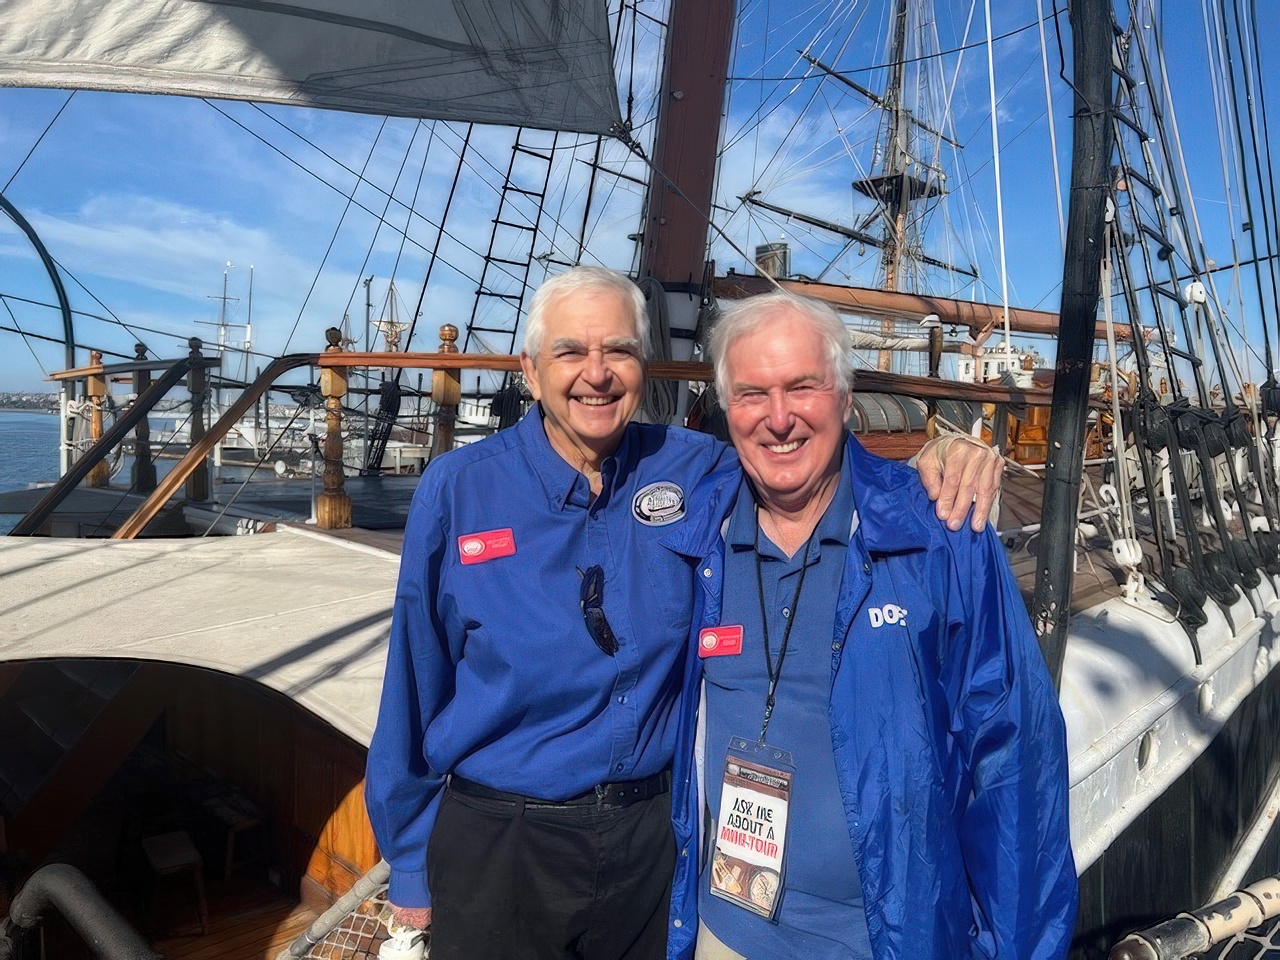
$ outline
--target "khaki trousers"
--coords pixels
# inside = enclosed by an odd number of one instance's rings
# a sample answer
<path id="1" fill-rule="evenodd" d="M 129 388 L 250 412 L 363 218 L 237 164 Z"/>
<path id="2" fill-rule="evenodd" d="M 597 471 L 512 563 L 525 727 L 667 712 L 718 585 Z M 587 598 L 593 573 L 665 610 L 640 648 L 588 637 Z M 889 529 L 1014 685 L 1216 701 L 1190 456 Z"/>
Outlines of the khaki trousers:
<path id="1" fill-rule="evenodd" d="M 705 924 L 700 924 L 695 949 L 694 960 L 747 960 L 744 956 L 732 950 L 719 940 L 709 929 Z"/>

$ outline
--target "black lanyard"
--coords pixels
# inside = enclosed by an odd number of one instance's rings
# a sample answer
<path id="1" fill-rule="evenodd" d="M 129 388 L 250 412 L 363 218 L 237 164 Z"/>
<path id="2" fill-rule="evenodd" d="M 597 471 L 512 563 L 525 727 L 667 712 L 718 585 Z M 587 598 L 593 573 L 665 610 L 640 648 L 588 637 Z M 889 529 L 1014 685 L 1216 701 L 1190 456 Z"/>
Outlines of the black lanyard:
<path id="1" fill-rule="evenodd" d="M 769 681 L 767 692 L 760 742 L 764 744 L 766 734 L 775 706 L 775 695 L 788 647 L 791 630 L 798 616 L 798 604 L 810 560 L 809 554 L 815 531 L 805 542 L 803 562 L 780 647 L 776 669 L 773 663 L 769 640 L 768 623 L 769 616 L 766 604 L 759 547 L 760 528 L 757 512 L 755 555 L 755 561 L 761 612 L 761 624 L 767 676 Z"/>

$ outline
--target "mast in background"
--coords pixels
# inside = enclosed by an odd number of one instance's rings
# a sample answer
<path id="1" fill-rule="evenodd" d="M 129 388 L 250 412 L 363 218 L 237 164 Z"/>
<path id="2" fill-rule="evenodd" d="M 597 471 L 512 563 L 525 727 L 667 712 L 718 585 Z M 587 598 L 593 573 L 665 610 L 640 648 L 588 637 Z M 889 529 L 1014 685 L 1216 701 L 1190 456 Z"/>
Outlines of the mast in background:
<path id="1" fill-rule="evenodd" d="M 736 0 L 672 0 L 668 18 L 664 69 L 653 154 L 655 170 L 649 185 L 638 277 L 655 279 L 666 293 L 665 311 L 672 337 L 671 345 L 655 344 L 659 350 L 669 349 L 671 359 L 689 359 L 703 295 L 708 230 L 725 95 L 730 48 L 737 11 Z"/>
<path id="2" fill-rule="evenodd" d="M 909 0 L 894 0 L 889 51 L 890 79 L 883 96 L 871 98 L 885 113 L 882 138 L 876 145 L 876 155 L 882 162 L 879 171 L 852 184 L 856 191 L 877 202 L 884 223 L 880 245 L 884 290 L 899 292 L 903 287 L 913 234 L 911 212 L 913 200 L 937 198 L 943 193 L 941 172 L 927 168 L 923 177 L 911 170 L 923 152 L 913 149 L 912 127 L 922 122 L 913 116 L 906 102 L 906 40 L 910 18 Z M 886 349 L 878 352 L 877 369 L 891 371 L 893 351 Z M 895 319 L 883 318 L 880 332 L 887 337 L 895 335 Z"/>
<path id="3" fill-rule="evenodd" d="M 1090 369 L 1094 346 L 1103 247 L 1104 211 L 1110 188 L 1112 141 L 1112 56 L 1113 19 L 1110 0 L 1068 0 L 1073 44 L 1073 79 L 1074 99 L 1072 172 L 1052 410 L 1048 433 L 1041 535 L 1037 557 L 1037 580 L 1030 613 L 1054 683 L 1060 682 L 1072 593 L 1078 504 L 1083 465 Z"/>

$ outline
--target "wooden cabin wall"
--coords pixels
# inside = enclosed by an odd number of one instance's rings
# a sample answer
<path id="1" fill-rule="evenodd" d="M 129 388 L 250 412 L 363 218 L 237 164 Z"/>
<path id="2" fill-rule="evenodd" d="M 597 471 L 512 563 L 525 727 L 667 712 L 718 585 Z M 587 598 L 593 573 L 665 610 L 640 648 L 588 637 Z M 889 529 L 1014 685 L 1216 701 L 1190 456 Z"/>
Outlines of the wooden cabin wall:
<path id="1" fill-rule="evenodd" d="M 295 880 L 300 878 L 304 897 L 312 904 L 338 897 L 380 859 L 362 800 L 366 749 L 311 716 L 304 709 L 251 682 L 204 670 L 169 666 L 174 675 L 166 711 L 168 748 L 211 774 L 236 784 L 265 809 L 271 823 L 271 844 Z"/>

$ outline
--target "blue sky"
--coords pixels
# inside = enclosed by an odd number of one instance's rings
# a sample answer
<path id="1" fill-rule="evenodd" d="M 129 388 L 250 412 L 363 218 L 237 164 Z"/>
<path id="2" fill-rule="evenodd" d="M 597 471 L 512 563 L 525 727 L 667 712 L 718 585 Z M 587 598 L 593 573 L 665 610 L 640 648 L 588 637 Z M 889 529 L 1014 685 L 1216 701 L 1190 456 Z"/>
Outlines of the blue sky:
<path id="1" fill-rule="evenodd" d="M 431 251 L 440 244 L 414 347 L 432 349 L 440 322 L 467 322 L 498 196 L 496 184 L 510 157 L 511 130 L 477 127 L 442 240 L 436 235 L 465 128 L 460 125 L 185 98 L 80 92 L 0 89 L 0 185 L 9 179 L 59 108 L 62 114 L 5 191 L 67 271 L 66 285 L 75 309 L 122 319 L 160 356 L 175 356 L 190 334 L 214 340 L 219 296 L 228 260 L 232 318 L 244 322 L 250 264 L 254 266 L 254 347 L 268 355 L 323 347 L 323 329 L 349 314 L 357 336 L 364 331 L 364 277 L 373 276 L 374 317 L 384 315 L 388 281 L 395 274 L 401 318 L 415 308 Z M 849 186 L 870 165 L 877 115 L 860 97 L 831 80 L 800 79 L 807 71 L 795 53 L 800 46 L 844 71 L 884 62 L 887 27 L 881 4 L 782 4 L 743 0 L 722 158 L 717 220 L 741 249 L 779 238 L 793 243 L 793 269 L 841 282 L 873 283 L 874 250 L 830 262 L 843 242 L 775 216 L 743 210 L 735 197 L 756 188 L 770 201 L 848 224 L 868 209 Z M 1061 267 L 1038 33 L 1033 27 L 997 42 L 995 57 L 1010 301 L 1055 310 Z M 966 147 L 941 154 L 954 190 L 946 202 L 954 231 L 942 231 L 940 214 L 927 242 L 932 254 L 974 259 L 985 278 L 975 296 L 997 302 L 1000 294 L 985 52 L 981 46 L 942 58 L 941 84 L 955 83 L 951 129 Z M 1229 223 L 1243 218 L 1225 199 L 1199 3 L 1182 0 L 1164 23 L 1167 57 L 1177 65 L 1175 97 L 1210 256 L 1222 264 L 1231 261 Z M 588 218 L 586 261 L 632 267 L 641 189 L 604 174 Z M 553 213 L 534 250 L 554 260 L 576 255 L 590 153 L 567 148 L 585 137 L 561 137 L 553 174 Z M 61 367 L 61 347 L 0 332 L 0 390 L 45 389 L 42 371 Z M 0 293 L 47 303 L 53 295 L 23 236 L 0 220 Z M 636 66 L 620 72 L 620 94 L 634 91 L 640 140 L 650 135 L 658 33 L 650 22 L 638 21 Z M 59 317 L 47 308 L 9 298 L 0 325 L 57 337 Z M 1050 28 L 1049 52 L 1062 174 L 1068 176 L 1071 100 L 1057 73 L 1057 47 Z M 117 324 L 78 316 L 78 338 L 105 349 L 131 354 L 132 335 Z M 937 44 L 945 50 L 961 45 L 969 3 L 938 3 Z M 1036 21 L 1035 0 L 995 3 L 994 33 L 1008 33 Z M 1272 123 L 1280 131 L 1280 66 L 1266 41 L 1262 50 Z M 605 166 L 642 177 L 642 165 L 613 143 L 604 150 Z M 1224 298 L 1257 329 L 1257 306 L 1222 277 Z M 725 241 L 715 240 L 711 251 L 721 268 L 747 266 Z M 1276 38 L 1280 14 L 1267 4 L 1258 9 L 1264 40 Z M 854 74 L 867 87 L 882 89 L 885 70 Z M 967 42 L 983 40 L 982 5 L 978 3 Z M 660 19 L 664 5 L 654 0 L 640 9 Z M 950 292 L 946 278 L 931 279 L 937 292 Z"/>

